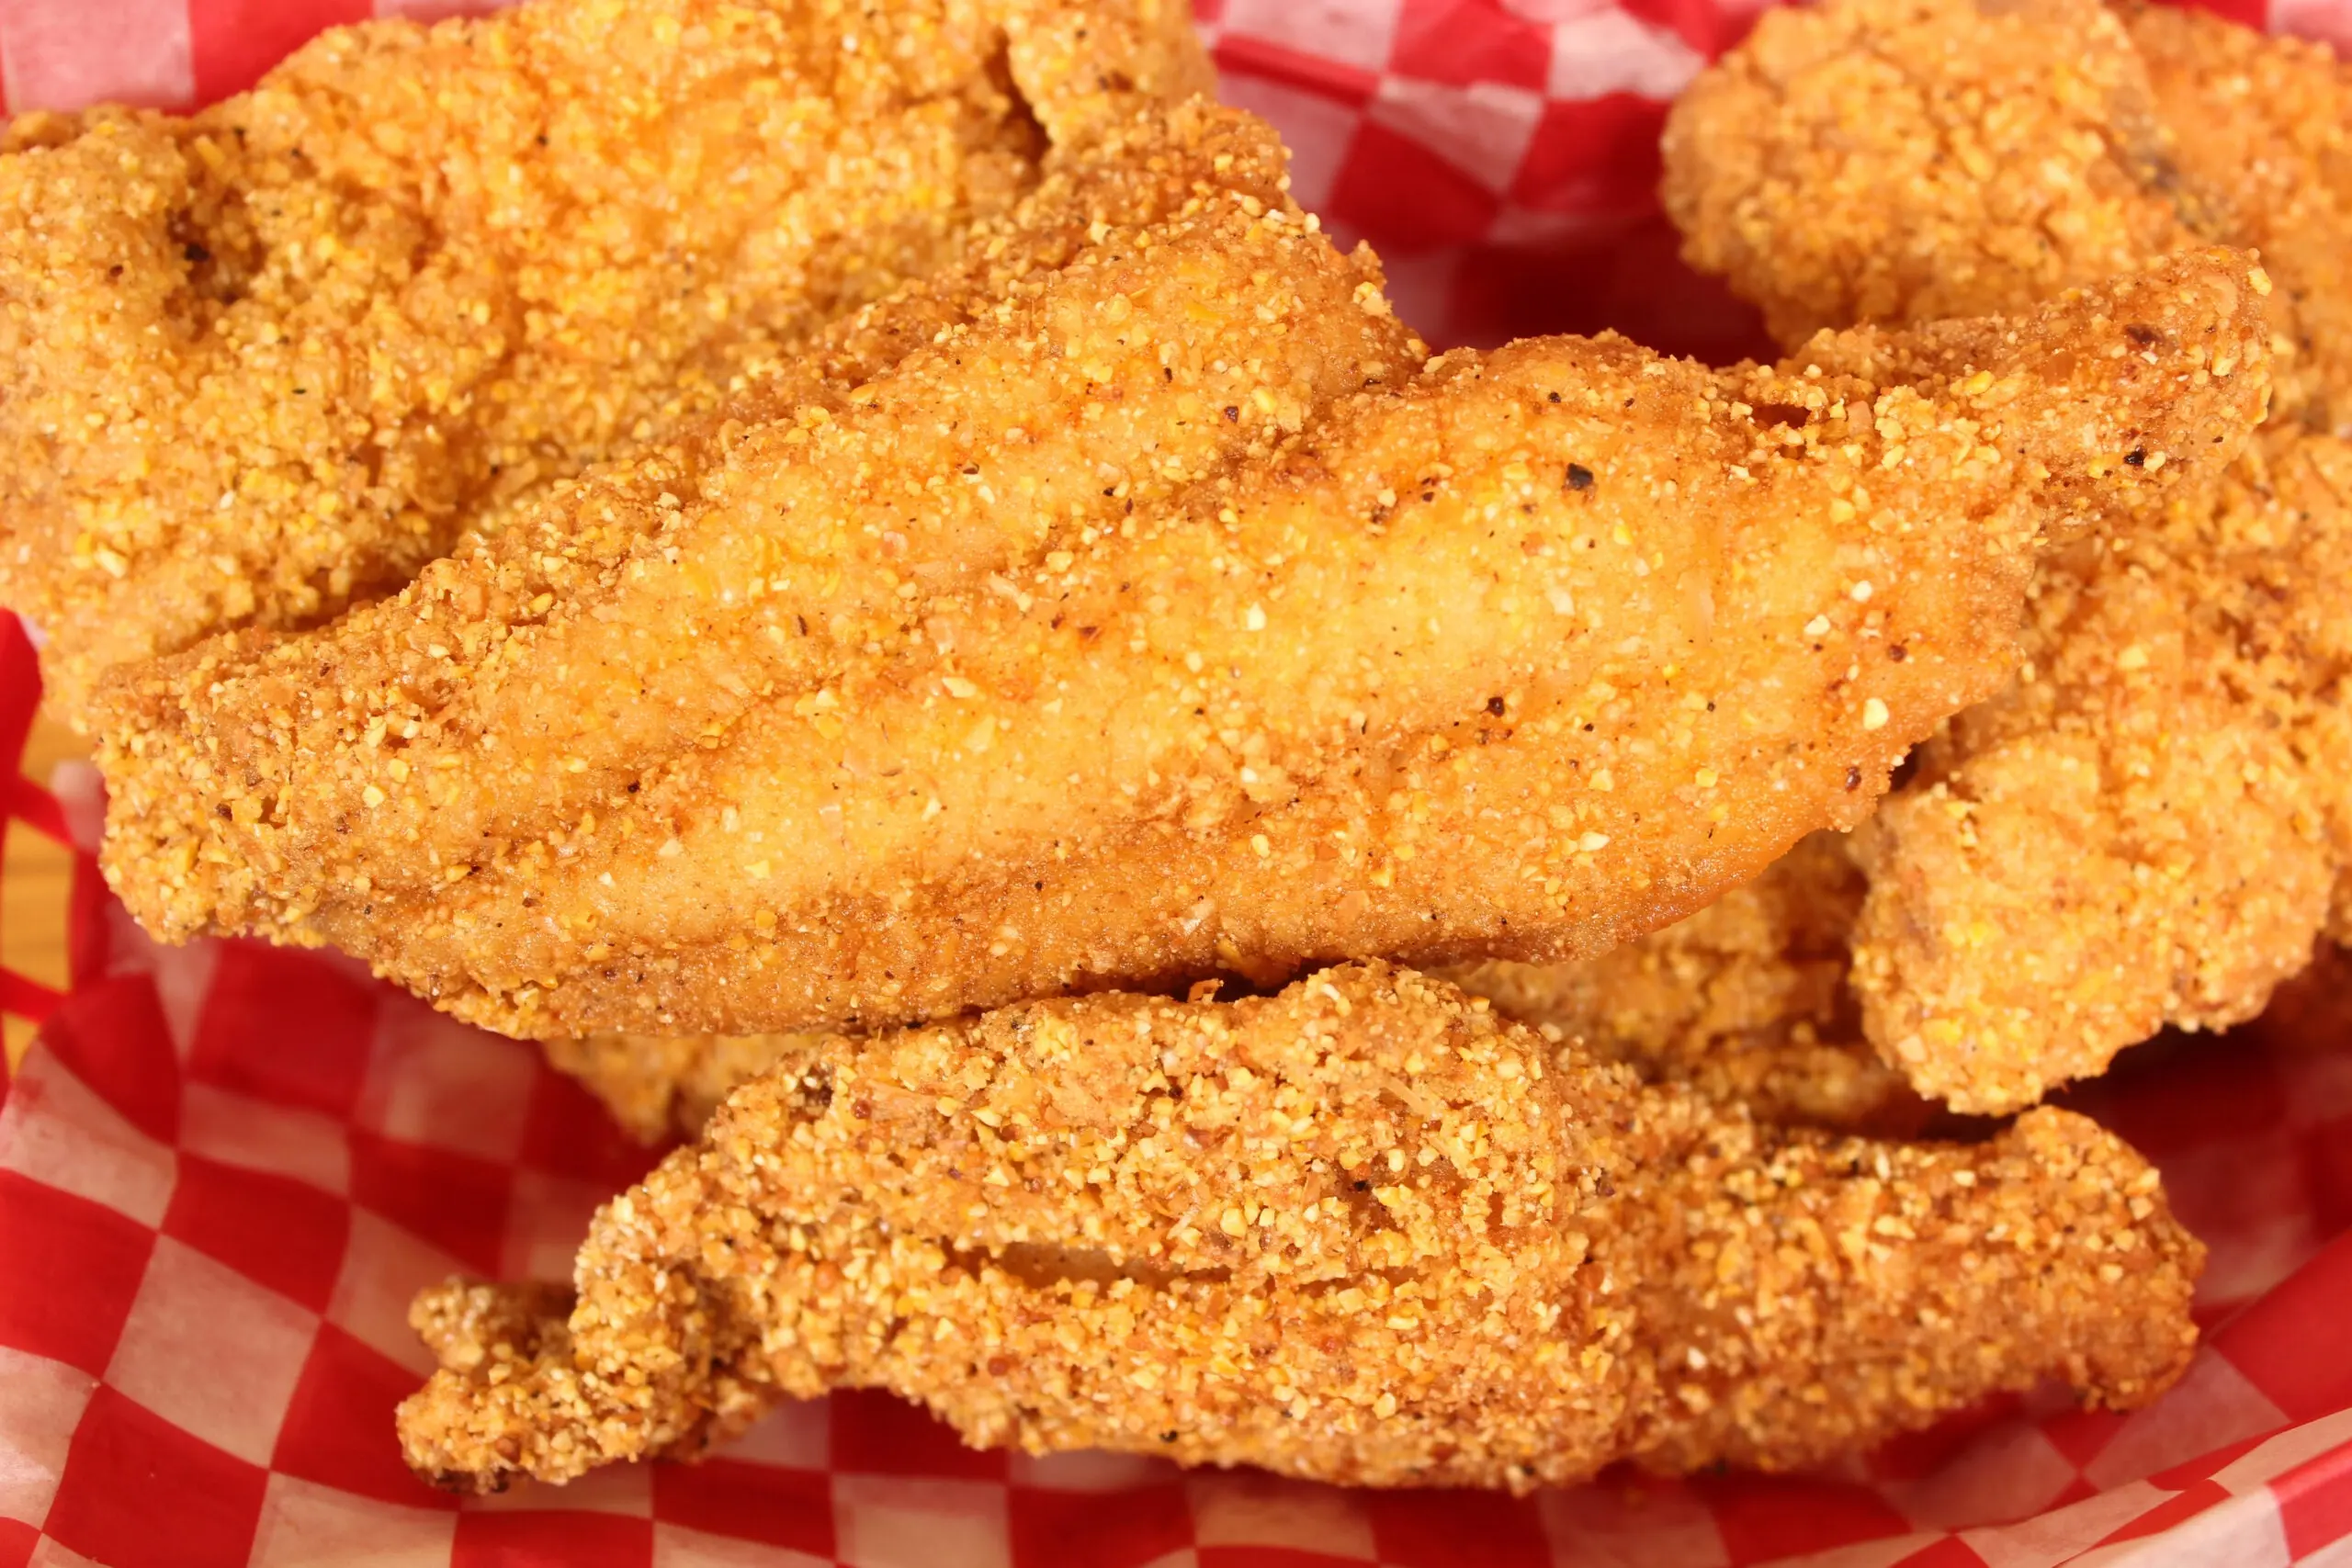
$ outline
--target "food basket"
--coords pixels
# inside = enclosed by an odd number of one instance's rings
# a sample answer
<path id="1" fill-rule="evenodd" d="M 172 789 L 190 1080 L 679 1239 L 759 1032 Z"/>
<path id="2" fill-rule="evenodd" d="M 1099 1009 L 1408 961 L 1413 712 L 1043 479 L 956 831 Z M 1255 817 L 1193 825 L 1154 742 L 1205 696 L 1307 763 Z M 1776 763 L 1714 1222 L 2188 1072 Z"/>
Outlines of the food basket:
<path id="1" fill-rule="evenodd" d="M 2160 1165 L 2180 1217 L 2212 1247 L 2199 1314 L 2208 1337 L 2182 1384 L 2149 1410 L 2116 1416 L 2030 1397 L 1977 1409 L 1830 1472 L 1661 1482 L 1628 1473 L 1529 1497 L 1449 1492 L 1355 1492 L 1119 1456 L 977 1453 L 914 1407 L 872 1393 L 789 1406 L 704 1463 L 625 1466 L 570 1485 L 462 1500 L 426 1489 L 401 1466 L 390 1411 L 432 1367 L 404 1316 L 414 1290 L 453 1273 L 560 1278 L 594 1207 L 652 1163 L 531 1048 L 462 1027 L 335 958 L 234 942 L 158 948 L 110 900 L 91 857 L 103 806 L 94 773 L 71 763 L 50 781 L 7 775 L 12 879 L 49 852 L 72 863 L 54 899 L 9 897 L 10 954 L 62 926 L 61 974 L 0 970 L 0 1009 L 39 1032 L 0 1088 L 0 1566 L 96 1563 L 111 1568 L 853 1565 L 856 1568 L 1504 1568 L 2132 1564 L 2352 1564 L 2352 1053 L 2261 1032 L 2152 1042 L 2071 1102 L 2109 1122 Z M 1681 265 L 1653 197 L 1666 104 L 1754 15 L 1731 0 L 1199 0 L 1227 98 L 1276 122 L 1295 152 L 1295 193 L 1345 241 L 1370 239 L 1385 259 L 1399 310 L 1442 345 L 1613 326 L 1659 348 L 1727 360 L 1762 345 L 1753 315 Z M 10 109 L 117 99 L 181 107 L 238 90 L 319 27 L 368 16 L 367 0 L 15 0 L 0 8 L 0 63 Z M 0 754 L 24 753 L 40 697 L 31 633 L 0 615 Z M 2233 18 L 2352 43 L 2352 0 L 2234 0 Z M 435 0 L 376 0 L 378 14 L 438 15 Z"/>

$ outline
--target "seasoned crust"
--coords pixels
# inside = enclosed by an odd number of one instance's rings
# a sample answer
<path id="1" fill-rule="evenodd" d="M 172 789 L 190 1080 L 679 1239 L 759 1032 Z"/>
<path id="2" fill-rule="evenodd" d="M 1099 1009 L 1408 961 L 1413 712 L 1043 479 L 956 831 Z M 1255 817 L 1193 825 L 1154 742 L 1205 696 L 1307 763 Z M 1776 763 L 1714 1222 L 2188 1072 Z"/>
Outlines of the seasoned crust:
<path id="1" fill-rule="evenodd" d="M 1759 1121 L 1842 1129 L 1884 1136 L 1917 1135 L 1937 1122 L 1937 1111 L 1870 1049 L 1861 1032 L 1859 1005 L 1848 984 L 1849 932 L 1866 886 L 1839 834 L 1813 834 L 1761 874 L 1683 920 L 1585 963 L 1546 965 L 1489 961 L 1446 972 L 1442 977 L 1490 1000 L 1503 1016 L 1536 1027 L 1554 1042 L 1572 1041 L 1603 1059 L 1626 1063 L 1649 1081 L 1686 1085 L 1711 1100 L 1742 1105 Z"/>

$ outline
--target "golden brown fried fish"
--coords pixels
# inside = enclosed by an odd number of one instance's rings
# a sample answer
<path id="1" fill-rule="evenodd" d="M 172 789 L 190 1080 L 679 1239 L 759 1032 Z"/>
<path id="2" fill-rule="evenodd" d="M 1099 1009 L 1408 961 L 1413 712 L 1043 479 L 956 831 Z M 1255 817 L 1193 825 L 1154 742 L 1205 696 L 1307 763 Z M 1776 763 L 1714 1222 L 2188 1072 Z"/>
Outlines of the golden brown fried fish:
<path id="1" fill-rule="evenodd" d="M 1220 966 L 1272 977 L 1357 953 L 1426 961 L 1583 956 L 1679 918 L 1818 828 L 1853 823 L 1907 748 L 2003 679 L 2034 553 L 2236 446 L 2266 395 L 2258 279 L 2240 253 L 2188 256 L 2027 317 L 1819 338 L 1781 367 L 1712 371 L 1612 340 L 1539 339 L 1384 380 L 1380 296 L 1268 188 L 1212 190 L 1175 231 L 1120 231 L 1057 276 L 840 396 L 782 398 L 641 460 L 594 470 L 497 539 L 434 566 L 405 593 L 311 635 L 243 635 L 142 671 L 110 698 L 110 877 L 141 918 L 167 937 L 231 930 L 342 946 L 459 1015 L 518 1035 L 770 1031 L 917 1019 L 1113 982 L 1137 989 Z"/>
<path id="2" fill-rule="evenodd" d="M 1584 963 L 1543 964 L 1492 961 L 1460 967 L 1442 976 L 1490 1001 L 1505 1017 L 1537 1027 L 1554 1042 L 1572 1041 L 1601 1059 L 1626 1063 L 1650 1081 L 1686 1085 L 1712 1100 L 1743 1105 L 1759 1120 L 1907 1137 L 1936 1122 L 1938 1111 L 1868 1047 L 1849 979 L 1850 931 L 1866 886 L 1839 834 L 1812 835 L 1758 877 L 1676 924 Z"/>
<path id="3" fill-rule="evenodd" d="M 457 1490 L 497 1490 L 517 1474 L 563 1482 L 604 1463 L 695 1451 L 782 1399 L 864 1385 L 922 1401 L 978 1446 L 1126 1450 L 1356 1484 L 1532 1486 L 1573 1482 L 1620 1458 L 1667 1472 L 1724 1462 L 1773 1470 L 1812 1464 L 2052 1374 L 2111 1407 L 2144 1404 L 2179 1374 L 2196 1337 L 2187 1309 L 2203 1250 L 2169 1218 L 2154 1170 L 2086 1118 L 2043 1109 L 1982 1145 L 1897 1145 L 1761 1128 L 1744 1113 L 1548 1043 L 1444 983 L 1373 964 L 1319 972 L 1277 996 L 1224 1004 L 1113 995 L 1024 1005 L 971 1021 L 822 1045 L 737 1092 L 702 1136 L 600 1212 L 576 1266 L 575 1292 L 450 1285 L 422 1296 L 412 1315 L 444 1367 L 400 1412 L 402 1445 L 419 1472 Z"/>

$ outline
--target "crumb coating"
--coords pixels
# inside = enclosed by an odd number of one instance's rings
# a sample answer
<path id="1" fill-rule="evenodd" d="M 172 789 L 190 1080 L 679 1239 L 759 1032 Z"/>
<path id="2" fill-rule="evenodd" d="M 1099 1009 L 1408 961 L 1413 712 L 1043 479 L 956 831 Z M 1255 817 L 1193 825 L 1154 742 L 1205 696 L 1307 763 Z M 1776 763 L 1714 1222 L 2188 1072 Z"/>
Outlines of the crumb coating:
<path id="1" fill-rule="evenodd" d="M 310 625 L 399 585 L 469 528 L 492 529 L 550 483 L 714 407 L 744 372 L 800 346 L 817 325 L 956 255 L 975 219 L 1003 210 L 1031 184 L 1050 141 L 1083 141 L 1138 92 L 1182 96 L 1209 85 L 1185 6 L 1171 0 L 911 0 L 879 12 L 871 0 L 540 0 L 490 17 L 424 26 L 394 18 L 331 30 L 277 66 L 254 89 L 187 117 L 121 108 L 19 117 L 0 136 L 0 592 L 51 637 L 43 662 L 52 704 L 76 724 L 102 671 L 236 625 Z"/>
<path id="2" fill-rule="evenodd" d="M 443 1367 L 399 1416 L 408 1461 L 457 1490 L 495 1490 L 520 1474 L 560 1483 L 612 1461 L 693 1453 L 781 1398 L 876 1386 L 923 1403 L 978 1446 L 1125 1450 L 1354 1484 L 1530 1487 L 1574 1482 L 1621 1458 L 1660 1471 L 1814 1464 L 2050 1373 L 2110 1407 L 2144 1404 L 2183 1369 L 2196 1336 L 2187 1310 L 2202 1248 L 2170 1219 L 2154 1170 L 2084 1117 L 2041 1110 L 1982 1145 L 1900 1145 L 1761 1127 L 1741 1112 L 1552 1043 L 1440 980 L 1367 964 L 1317 973 L 1276 996 L 1226 1004 L 1111 995 L 1027 1004 L 979 1018 L 859 1040 L 839 1038 L 736 1092 L 702 1135 L 598 1213 L 567 1292 L 452 1283 L 422 1295 L 412 1314 Z"/>

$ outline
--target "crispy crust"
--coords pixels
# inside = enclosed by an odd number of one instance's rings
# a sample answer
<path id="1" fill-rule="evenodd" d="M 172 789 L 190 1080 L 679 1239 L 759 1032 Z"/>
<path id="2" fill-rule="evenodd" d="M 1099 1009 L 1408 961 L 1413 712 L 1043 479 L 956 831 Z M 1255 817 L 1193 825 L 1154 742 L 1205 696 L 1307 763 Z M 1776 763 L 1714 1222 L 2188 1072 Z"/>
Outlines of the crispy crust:
<path id="1" fill-rule="evenodd" d="M 922 1401 L 978 1445 L 1128 1450 L 1357 1484 L 1531 1486 L 1573 1482 L 1622 1457 L 1656 1469 L 1805 1466 L 2051 1373 L 2109 1406 L 2143 1404 L 2178 1375 L 2195 1337 L 2187 1310 L 2202 1248 L 2168 1218 L 2154 1170 L 2083 1117 L 2039 1111 L 1984 1145 L 1904 1145 L 1781 1132 L 1546 1041 L 1443 983 L 1375 965 L 1327 971 L 1272 997 L 1221 1005 L 1114 995 L 1024 1005 L 978 1019 L 861 1041 L 838 1038 L 737 1092 L 703 1135 L 599 1213 L 577 1266 L 577 1303 L 457 1282 L 422 1296 L 413 1315 L 445 1367 L 400 1413 L 409 1462 L 445 1486 L 495 1490 L 517 1474 L 560 1482 L 611 1461 L 692 1452 L 783 1397 L 875 1385 Z"/>
<path id="2" fill-rule="evenodd" d="M 1035 180 L 1048 142 L 1082 142 L 1138 92 L 1182 96 L 1209 83 L 1184 6 L 1152 0 L 909 0 L 883 32 L 850 0 L 540 0 L 493 17 L 424 26 L 391 19 L 331 31 L 274 69 L 254 90 L 187 118 L 122 109 L 20 118 L 0 139 L 0 595 L 51 634 L 43 662 L 51 704 L 76 724 L 100 671 L 237 625 L 311 625 L 400 584 L 470 527 L 492 529 L 552 482 L 712 408 L 743 373 L 801 346 L 822 322 L 956 256 L 978 219 L 1004 210 Z"/>

